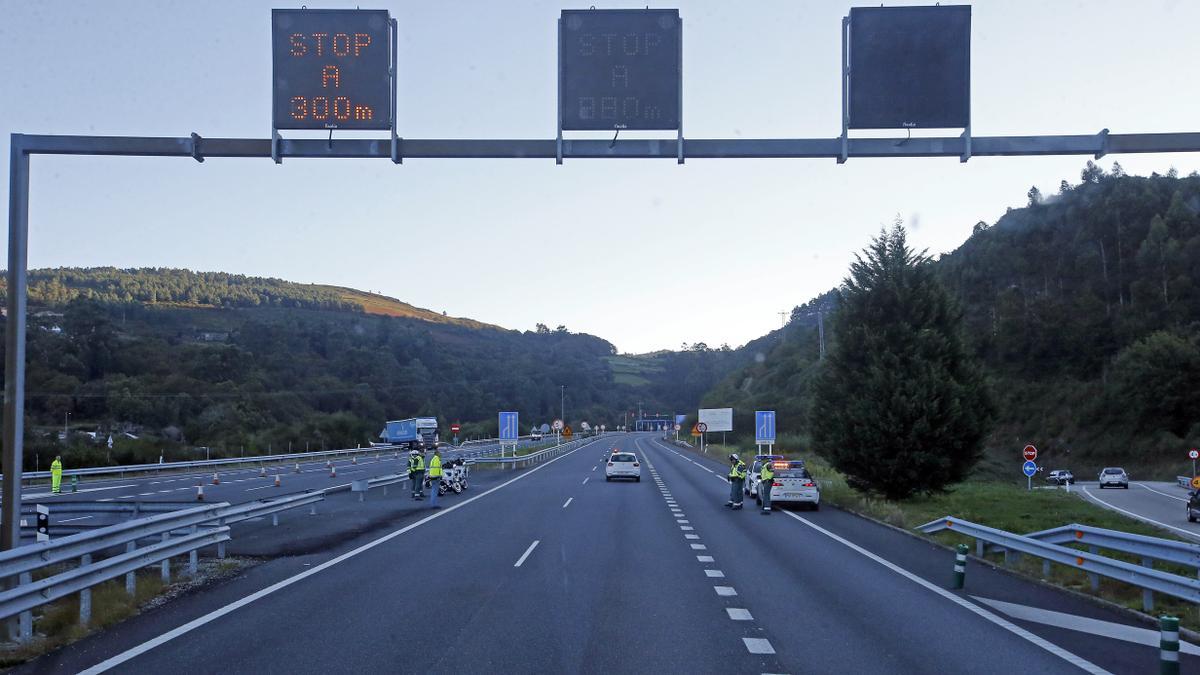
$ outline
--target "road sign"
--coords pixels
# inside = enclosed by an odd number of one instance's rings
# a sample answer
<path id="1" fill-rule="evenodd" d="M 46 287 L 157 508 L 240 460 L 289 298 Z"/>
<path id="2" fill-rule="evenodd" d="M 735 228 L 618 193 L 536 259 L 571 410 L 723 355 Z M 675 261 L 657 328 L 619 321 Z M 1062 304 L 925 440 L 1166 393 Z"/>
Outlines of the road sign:
<path id="1" fill-rule="evenodd" d="M 699 423 L 693 425 L 691 432 L 692 437 L 697 437 L 701 436 L 702 432 L 701 428 Z"/>
<path id="2" fill-rule="evenodd" d="M 1200 490 L 1200 476 L 1194 477 L 1191 481 L 1191 486 L 1195 489 Z"/>
<path id="3" fill-rule="evenodd" d="M 966 5 L 951 6 L 891 7 L 855 7 L 850 10 L 849 22 L 848 129 L 943 128 L 967 128 L 970 124 L 970 41 L 971 7 Z"/>
<path id="4" fill-rule="evenodd" d="M 503 442 L 517 442 L 519 437 L 519 412 L 499 412 L 499 439 Z"/>
<path id="5" fill-rule="evenodd" d="M 708 430 L 708 425 L 703 422 L 698 422 L 695 427 L 700 433 L 706 433 Z"/>
<path id="6" fill-rule="evenodd" d="M 390 70 L 390 17 L 386 10 L 351 10 L 273 9 L 272 13 L 273 123 L 276 129 L 391 129 L 392 80 Z"/>
<path id="7" fill-rule="evenodd" d="M 1036 448 L 1032 445 L 1026 445 L 1023 450 L 1023 455 L 1025 459 L 1031 462 L 1037 458 L 1038 452 Z"/>
<path id="8" fill-rule="evenodd" d="M 1197 449 L 1193 449 L 1188 452 L 1188 458 L 1195 460 L 1200 457 L 1200 453 Z"/>
<path id="9" fill-rule="evenodd" d="M 677 9 L 659 9 L 593 10 L 562 10 L 559 26 L 559 105 L 561 130 L 676 130 L 680 127 L 681 77 L 681 20 Z"/>
<path id="10" fill-rule="evenodd" d="M 455 423 L 450 426 L 450 429 L 452 433 L 457 435 L 460 431 L 461 428 L 459 423 Z"/>
<path id="11" fill-rule="evenodd" d="M 757 444 L 772 444 L 776 442 L 776 415 L 775 411 L 756 411 L 755 416 L 755 439 Z"/>
<path id="12" fill-rule="evenodd" d="M 677 432 L 682 430 L 682 425 L 678 423 L 674 425 L 674 430 Z"/>
<path id="13" fill-rule="evenodd" d="M 1032 477 L 1038 470 L 1037 465 L 1032 461 L 1026 461 L 1022 466 L 1022 472 L 1028 477 Z"/>
<path id="14" fill-rule="evenodd" d="M 561 431 L 564 426 L 563 420 L 559 419 L 555 419 L 552 424 L 552 428 L 556 431 Z"/>
<path id="15" fill-rule="evenodd" d="M 564 438 L 570 438 L 573 434 L 572 430 L 570 426 L 564 426 L 562 434 Z"/>

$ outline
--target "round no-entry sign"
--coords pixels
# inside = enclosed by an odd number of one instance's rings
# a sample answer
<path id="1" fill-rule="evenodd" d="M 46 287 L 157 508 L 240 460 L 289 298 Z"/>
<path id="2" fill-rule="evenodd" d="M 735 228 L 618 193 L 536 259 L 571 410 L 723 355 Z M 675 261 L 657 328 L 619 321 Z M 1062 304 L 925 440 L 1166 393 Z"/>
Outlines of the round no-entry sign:
<path id="1" fill-rule="evenodd" d="M 703 422 L 698 422 L 695 428 L 701 433 L 707 432 L 707 424 Z"/>
<path id="2" fill-rule="evenodd" d="M 1194 460 L 1200 457 L 1200 452 L 1196 449 L 1191 449 L 1188 453 L 1189 458 Z"/>
<path id="3" fill-rule="evenodd" d="M 452 424 L 450 428 L 453 434 L 458 434 L 460 430 L 460 425 L 456 423 L 457 424 Z"/>
<path id="4" fill-rule="evenodd" d="M 1031 461 L 1035 460 L 1037 458 L 1038 452 L 1036 448 L 1032 445 L 1026 445 L 1023 451 L 1023 455 L 1026 460 Z"/>

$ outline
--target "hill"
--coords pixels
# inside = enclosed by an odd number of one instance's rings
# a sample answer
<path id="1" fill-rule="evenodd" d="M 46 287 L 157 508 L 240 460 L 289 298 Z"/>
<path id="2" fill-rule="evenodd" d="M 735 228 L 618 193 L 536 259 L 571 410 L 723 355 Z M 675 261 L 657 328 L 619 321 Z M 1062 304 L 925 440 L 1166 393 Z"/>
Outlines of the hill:
<path id="1" fill-rule="evenodd" d="M 138 441 L 119 434 L 113 453 L 75 438 L 69 464 L 157 460 L 161 449 L 174 458 L 194 447 L 211 447 L 217 455 L 305 447 L 352 446 L 374 440 L 384 420 L 420 415 L 436 415 L 444 428 L 453 422 L 463 423 L 465 436 L 494 435 L 498 410 L 519 410 L 523 426 L 549 422 L 560 414 L 560 386 L 564 386 L 568 422 L 616 425 L 641 402 L 644 409 L 672 412 L 694 408 L 700 395 L 737 365 L 738 352 L 704 348 L 637 356 L 618 356 L 612 344 L 598 337 L 542 326 L 523 332 L 436 313 L 388 297 L 335 286 L 298 284 L 282 280 L 173 269 L 68 268 L 30 271 L 26 454 L 50 455 L 61 449 L 56 436 L 67 418 L 77 431 L 131 432 Z"/>
<path id="2" fill-rule="evenodd" d="M 1045 462 L 1069 464 L 1079 472 L 1113 461 L 1138 463 L 1169 474 L 1169 465 L 1183 467 L 1184 451 L 1200 441 L 1200 266 L 1200 176 L 1152 175 L 1148 177 L 1127 176 L 1118 165 L 1108 174 L 1089 162 L 1076 185 L 1063 181 L 1057 194 L 1046 196 L 1031 188 L 1026 207 L 1011 209 L 993 225 L 979 222 L 962 246 L 931 263 L 940 280 L 954 293 L 964 312 L 966 337 L 986 368 L 1000 408 L 998 422 L 987 443 L 992 461 L 983 470 L 1013 475 L 1018 450 L 1025 441 L 1036 443 Z M 820 362 L 814 314 L 836 311 L 836 291 L 795 308 L 786 341 L 778 342 L 762 360 L 737 370 L 703 397 L 704 405 L 732 405 L 739 409 L 738 429 L 752 429 L 748 416 L 757 408 L 778 408 L 780 428 L 798 433 L 793 443 L 805 443 L 810 384 Z M 827 331 L 826 342 L 837 339 Z"/>

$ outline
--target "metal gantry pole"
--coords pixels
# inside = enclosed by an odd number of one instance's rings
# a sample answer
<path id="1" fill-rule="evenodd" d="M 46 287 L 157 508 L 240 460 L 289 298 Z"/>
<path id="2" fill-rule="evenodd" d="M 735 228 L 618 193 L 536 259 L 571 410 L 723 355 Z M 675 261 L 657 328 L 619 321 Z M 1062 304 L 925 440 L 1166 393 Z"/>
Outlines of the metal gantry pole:
<path id="1" fill-rule="evenodd" d="M 21 477 L 23 470 L 23 422 L 25 383 L 28 217 L 30 157 L 20 134 L 12 134 L 10 141 L 9 233 L 8 246 L 7 299 L 4 412 L 2 479 L 3 505 L 0 514 L 0 551 L 18 547 L 20 537 Z"/>

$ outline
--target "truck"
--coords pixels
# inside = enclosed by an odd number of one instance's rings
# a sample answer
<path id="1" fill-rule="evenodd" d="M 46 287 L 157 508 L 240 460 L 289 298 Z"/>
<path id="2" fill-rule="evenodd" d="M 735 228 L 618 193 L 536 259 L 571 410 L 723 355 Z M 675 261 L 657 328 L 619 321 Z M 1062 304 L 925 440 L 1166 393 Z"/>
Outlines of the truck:
<path id="1" fill-rule="evenodd" d="M 419 417 L 392 421 L 387 421 L 385 427 L 380 433 L 380 437 L 390 444 L 404 446 L 411 450 L 423 450 L 427 448 L 432 449 L 438 441 L 437 424 L 437 419 L 433 417 Z"/>

